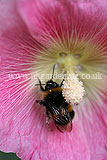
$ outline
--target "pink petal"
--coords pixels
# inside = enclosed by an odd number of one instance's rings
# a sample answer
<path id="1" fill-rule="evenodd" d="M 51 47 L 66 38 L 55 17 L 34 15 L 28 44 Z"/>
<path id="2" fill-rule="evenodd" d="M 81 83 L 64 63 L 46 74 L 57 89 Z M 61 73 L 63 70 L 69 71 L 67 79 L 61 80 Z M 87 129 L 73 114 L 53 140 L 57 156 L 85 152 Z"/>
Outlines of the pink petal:
<path id="1" fill-rule="evenodd" d="M 14 148 L 14 152 L 16 152 L 19 157 L 23 160 L 27 159 L 28 160 L 32 159 L 33 160 L 37 159 L 42 160 L 52 159 L 53 160 L 62 160 L 66 158 L 66 160 L 70 160 L 69 159 L 73 160 L 74 158 L 78 160 L 80 156 L 83 159 L 89 160 L 90 158 L 87 143 L 84 136 L 84 132 L 82 132 L 82 127 L 78 120 L 75 121 L 73 125 L 73 131 L 70 133 L 65 133 L 63 134 L 56 130 L 55 130 L 51 132 L 48 131 L 45 125 L 45 115 L 43 111 L 40 107 L 41 106 L 32 106 L 36 108 L 36 109 L 33 108 L 31 112 L 27 115 L 27 118 L 23 121 L 19 119 L 17 123 L 14 119 L 14 122 L 10 124 L 11 127 L 8 126 L 8 132 L 6 127 L 1 133 L 6 135 L 7 136 L 0 135 L 4 138 L 2 138 L 0 143 L 1 147 L 2 150 L 7 151 L 13 151 L 12 146 L 16 148 L 15 144 L 17 147 L 16 151 Z M 15 143 L 14 141 L 15 138 Z M 8 144 L 8 149 L 7 147 Z"/>
<path id="2" fill-rule="evenodd" d="M 92 160 L 106 160 L 107 158 L 107 115 L 107 99 L 105 103 L 103 101 L 103 105 L 101 106 L 96 105 L 92 103 L 85 103 L 85 105 L 83 104 L 84 105 L 79 107 L 81 107 L 81 112 L 79 108 L 79 116 L 82 123 L 84 132 L 90 149 L 91 157 Z M 83 109 L 83 113 L 82 111 Z"/>
<path id="3" fill-rule="evenodd" d="M 99 110 L 94 107 L 92 108 L 91 117 L 90 115 L 92 121 L 90 123 L 81 111 L 77 114 L 73 123 L 73 129 L 71 133 L 61 133 L 55 129 L 51 132 L 47 131 L 45 124 L 46 117 L 45 113 L 44 108 L 35 104 L 36 97 L 36 93 L 35 86 L 31 83 L 31 79 L 26 79 L 20 78 L 12 80 L 10 79 L 8 74 L 19 73 L 17 74 L 31 73 L 31 68 L 35 59 L 31 54 L 30 46 L 34 47 L 35 51 L 31 51 L 33 55 L 36 54 L 37 42 L 30 35 L 28 31 L 20 18 L 13 7 L 13 0 L 9 4 L 6 0 L 1 2 L 0 9 L 0 16 L 2 11 L 3 13 L 1 20 L 3 26 L 1 25 L 0 45 L 1 63 L 1 70 L 2 68 L 0 83 L 0 141 L 0 149 L 7 152 L 11 151 L 15 152 L 20 156 L 22 160 L 64 160 L 82 160 L 80 159 L 87 160 L 94 159 L 101 160 L 107 158 L 107 150 L 106 141 L 107 141 L 105 125 L 106 117 L 105 111 L 107 111 L 106 107 L 100 110 Z M 34 28 L 38 26 L 37 31 L 43 29 L 41 24 L 35 19 L 33 19 L 34 25 L 29 24 L 32 34 L 36 29 Z M 35 10 L 31 9 L 31 5 L 33 5 L 33 1 L 29 1 L 32 3 L 28 3 L 27 8 L 30 8 L 29 12 L 32 11 L 32 16 Z M 56 13 L 62 13 L 60 11 L 64 11 L 66 10 L 59 6 Z M 82 120 L 83 126 L 82 125 L 78 115 L 79 114 Z M 54 14 L 56 10 L 52 13 L 53 18 L 55 18 Z M 27 17 L 27 23 L 29 18 L 29 23 L 31 17 Z M 86 107 L 83 106 L 83 111 L 85 112 Z M 97 121 L 94 129 L 93 123 Z M 40 32 L 36 32 L 38 33 L 38 37 L 40 38 Z M 2 20 L 7 18 L 7 22 Z M 47 2 L 51 5 L 52 5 L 48 0 Z M 24 9 L 24 13 L 26 13 L 25 7 Z M 53 34 L 53 33 L 50 29 L 50 33 Z M 22 45 L 25 47 L 22 50 Z M 5 8 L 9 5 L 9 8 Z M 92 24 L 88 27 L 90 28 Z"/>
<path id="4" fill-rule="evenodd" d="M 81 0 L 67 0 L 69 1 L 63 0 L 59 0 L 61 1 L 55 0 L 50 0 L 52 1 L 46 0 L 19 0 L 18 2 L 18 6 L 19 12 L 25 22 L 30 30 L 33 36 L 34 37 L 43 43 L 49 40 L 51 36 L 55 38 L 57 38 L 57 33 L 60 37 L 65 36 L 69 33 L 70 36 L 72 32 L 73 31 L 80 34 L 79 35 L 81 39 L 82 38 L 87 35 L 87 39 L 89 39 L 91 35 L 93 38 L 96 34 L 96 33 L 103 29 L 107 20 L 106 15 L 107 13 L 105 8 L 106 0 L 103 1 L 103 3 L 98 0 L 85 0 L 87 1 Z M 105 10 L 105 12 L 102 11 Z"/>
<path id="5" fill-rule="evenodd" d="M 20 148 L 19 142 L 20 137 L 18 132 L 13 125 L 14 119 L 17 119 L 18 117 L 22 117 L 21 120 L 24 117 L 21 111 L 24 111 L 27 106 L 27 110 L 26 113 L 30 110 L 32 102 L 33 101 L 34 103 L 34 96 L 33 98 L 30 96 L 34 95 L 34 91 L 30 85 L 29 79 L 19 78 L 11 79 L 11 75 L 16 76 L 13 74 L 19 74 L 17 75 L 28 73 L 30 72 L 30 68 L 28 67 L 32 66 L 30 62 L 34 62 L 34 57 L 30 55 L 29 48 L 29 46 L 25 43 L 27 43 L 29 38 L 29 44 L 34 45 L 35 42 L 31 41 L 32 38 L 28 32 L 24 24 L 16 11 L 15 6 L 14 0 L 11 0 L 9 4 L 7 0 L 0 2 L 0 25 L 0 32 L 0 63 L 1 61 L 0 66 L 0 145 L 2 150 L 2 147 L 4 151 L 12 151 L 17 152 Z M 27 91 L 27 87 L 30 87 L 29 91 Z M 33 50 L 32 53 L 33 55 Z"/>
<path id="6" fill-rule="evenodd" d="M 42 107 L 35 105 L 36 96 L 35 87 L 31 83 L 30 79 L 16 78 L 18 79 L 10 79 L 9 75 L 29 73 L 31 73 L 30 67 L 32 67 L 32 63 L 35 59 L 34 58 L 29 51 L 30 45 L 36 47 L 36 41 L 34 42 L 22 21 L 21 21 L 16 12 L 12 12 L 13 8 L 10 8 L 8 15 L 10 14 L 9 21 L 11 20 L 12 24 L 8 27 L 3 29 L 0 40 L 1 52 L 1 70 L 2 68 L 0 83 L 1 87 L 0 88 L 0 106 L 1 104 L 0 111 L 0 150 L 7 152 L 15 152 L 23 160 L 30 160 L 41 159 L 45 160 L 49 159 L 56 160 L 62 160 L 66 158 L 66 160 L 72 159 L 80 157 L 87 160 L 89 159 L 89 154 L 87 144 L 85 139 L 84 134 L 81 130 L 81 124 L 78 123 L 78 121 L 75 122 L 73 132 L 69 133 L 61 134 L 59 131 L 55 130 L 53 132 L 49 132 L 46 127 L 45 124 L 46 115 L 44 114 L 44 110 Z M 14 13 L 15 21 L 13 17 L 12 18 L 10 13 Z M 4 6 L 3 12 L 7 12 L 7 10 Z M 32 51 L 32 55 L 37 53 Z M 0 5 L 3 6 L 4 2 Z M 15 22 L 17 18 L 17 24 Z M 23 44 L 25 46 L 22 48 Z"/>

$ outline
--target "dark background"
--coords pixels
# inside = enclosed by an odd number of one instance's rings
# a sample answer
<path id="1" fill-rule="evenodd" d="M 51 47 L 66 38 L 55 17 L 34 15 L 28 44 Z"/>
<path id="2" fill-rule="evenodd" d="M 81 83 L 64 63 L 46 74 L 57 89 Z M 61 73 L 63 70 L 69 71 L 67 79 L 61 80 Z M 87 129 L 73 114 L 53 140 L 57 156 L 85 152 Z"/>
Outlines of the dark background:
<path id="1" fill-rule="evenodd" d="M 20 159 L 15 155 L 17 154 L 11 153 L 5 153 L 0 151 L 0 160 L 22 160 Z"/>

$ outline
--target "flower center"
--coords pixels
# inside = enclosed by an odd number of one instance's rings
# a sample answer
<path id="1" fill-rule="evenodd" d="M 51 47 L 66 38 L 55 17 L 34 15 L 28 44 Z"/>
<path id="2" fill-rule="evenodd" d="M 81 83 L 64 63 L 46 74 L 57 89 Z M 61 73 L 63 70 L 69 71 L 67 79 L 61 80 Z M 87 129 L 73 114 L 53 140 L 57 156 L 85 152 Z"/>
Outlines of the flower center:
<path id="1" fill-rule="evenodd" d="M 87 97 L 88 97 L 93 100 L 93 98 L 92 93 L 97 96 L 96 92 L 95 92 L 97 89 L 97 93 L 99 92 L 98 87 L 100 87 L 102 91 L 105 88 L 99 84 L 104 84 L 102 79 L 98 77 L 95 79 L 94 77 L 98 74 L 106 72 L 104 68 L 105 56 L 104 52 L 105 53 L 101 47 L 96 45 L 94 41 L 92 43 L 90 38 L 89 40 L 84 38 L 80 40 L 79 38 L 73 39 L 69 37 L 68 36 L 68 40 L 64 39 L 65 40 L 59 39 L 52 39 L 50 42 L 49 40 L 47 45 L 38 51 L 40 54 L 36 56 L 36 62 L 33 71 L 34 75 L 36 73 L 43 84 L 47 83 L 45 82 L 51 79 L 52 72 L 54 64 L 58 64 L 56 70 L 55 68 L 55 73 L 59 74 L 63 74 L 64 72 L 66 75 L 68 70 L 71 74 L 78 74 L 78 82 L 80 82 L 79 78 L 80 79 L 81 79 L 84 85 Z M 60 77 L 56 77 L 55 76 L 54 81 L 60 84 L 62 80 L 62 75 L 60 79 Z M 38 78 L 37 81 L 34 78 L 33 84 L 38 84 Z M 67 79 L 66 83 L 68 83 L 69 81 L 70 87 L 72 82 Z M 82 92 L 83 94 L 83 89 Z"/>
<path id="2" fill-rule="evenodd" d="M 78 61 L 72 54 L 68 54 L 63 52 L 58 55 L 60 55 L 58 59 L 57 57 L 56 63 L 57 63 L 61 66 L 63 67 L 61 68 L 66 68 L 64 69 L 68 70 L 74 66 L 77 66 L 78 65 Z"/>

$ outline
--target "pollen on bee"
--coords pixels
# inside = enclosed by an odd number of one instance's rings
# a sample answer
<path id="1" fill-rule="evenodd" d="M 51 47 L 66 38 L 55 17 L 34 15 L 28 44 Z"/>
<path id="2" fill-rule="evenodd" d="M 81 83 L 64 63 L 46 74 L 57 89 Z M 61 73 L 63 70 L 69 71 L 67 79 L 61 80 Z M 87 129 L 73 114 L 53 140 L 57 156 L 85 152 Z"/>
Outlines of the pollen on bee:
<path id="1" fill-rule="evenodd" d="M 77 104 L 83 99 L 85 92 L 83 85 L 83 82 L 79 80 L 79 79 L 77 74 L 68 74 L 66 79 L 63 83 L 62 88 L 62 94 L 65 99 L 68 103 Z"/>
<path id="2" fill-rule="evenodd" d="M 68 107 L 68 111 L 71 112 L 72 110 L 72 106 L 70 104 Z"/>
<path id="3" fill-rule="evenodd" d="M 49 116 L 52 121 L 53 119 L 53 118 L 51 114 L 49 112 Z"/>

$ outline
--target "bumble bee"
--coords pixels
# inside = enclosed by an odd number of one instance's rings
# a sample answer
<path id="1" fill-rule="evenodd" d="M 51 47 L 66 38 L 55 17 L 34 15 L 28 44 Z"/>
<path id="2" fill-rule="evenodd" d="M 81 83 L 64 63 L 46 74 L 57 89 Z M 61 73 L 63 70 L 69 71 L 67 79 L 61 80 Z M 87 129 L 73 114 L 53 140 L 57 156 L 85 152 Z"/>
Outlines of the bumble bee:
<path id="1" fill-rule="evenodd" d="M 72 129 L 72 120 L 74 116 L 74 112 L 71 105 L 67 102 L 66 101 L 63 96 L 62 94 L 62 90 L 61 86 L 63 85 L 64 78 L 62 81 L 60 85 L 57 83 L 53 81 L 53 78 L 55 66 L 54 64 L 52 78 L 48 81 L 46 82 L 45 87 L 44 89 L 43 87 L 40 80 L 39 81 L 40 88 L 43 93 L 43 99 L 41 100 L 37 100 L 35 101 L 46 108 L 46 113 L 47 119 L 46 123 L 47 125 L 49 124 L 49 120 L 52 119 L 54 122 L 56 127 L 60 132 L 64 132 L 66 131 L 70 132 Z"/>

